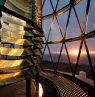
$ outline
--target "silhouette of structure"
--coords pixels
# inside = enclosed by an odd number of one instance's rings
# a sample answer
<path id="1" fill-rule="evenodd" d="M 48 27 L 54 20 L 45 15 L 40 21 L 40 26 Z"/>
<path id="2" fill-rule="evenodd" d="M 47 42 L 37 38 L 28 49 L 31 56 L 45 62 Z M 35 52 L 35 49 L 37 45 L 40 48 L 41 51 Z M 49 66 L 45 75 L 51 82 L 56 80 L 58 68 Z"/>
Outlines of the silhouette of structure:
<path id="1" fill-rule="evenodd" d="M 95 78 L 94 67 L 92 61 L 89 46 L 90 45 L 86 42 L 88 41 L 95 36 L 94 29 L 91 30 L 93 31 L 88 32 L 88 28 L 89 16 L 91 13 L 90 14 L 91 4 L 92 4 L 90 0 L 87 0 L 87 2 L 83 2 L 82 0 L 70 0 L 70 3 L 69 0 L 67 1 L 68 3 L 62 7 L 58 9 L 58 4 L 63 2 L 59 1 L 61 0 L 56 1 L 56 3 L 55 4 L 52 0 L 46 1 L 48 0 L 43 0 L 43 4 L 42 7 L 44 12 L 46 9 L 45 5 L 48 3 L 50 8 L 53 11 L 50 11 L 50 14 L 46 15 L 43 16 L 43 28 L 47 34 L 45 34 L 46 36 L 44 40 L 45 40 L 46 45 L 44 47 L 42 59 L 44 57 L 45 51 L 49 53 L 50 57 L 53 67 L 54 71 L 57 72 L 58 68 L 58 67 L 60 64 L 61 57 L 63 53 L 62 51 L 66 50 L 65 51 L 65 53 L 67 56 L 68 61 L 70 70 L 72 74 L 72 77 L 75 77 L 75 75 L 78 69 L 79 63 L 82 53 L 82 48 L 84 48 L 87 55 L 88 63 L 89 63 L 89 67 L 92 77 L 94 84 L 95 82 Z M 77 55 L 76 58 L 75 66 L 73 69 L 72 59 L 69 52 L 71 52 L 69 49 L 71 48 L 67 45 L 70 44 L 71 44 L 76 47 L 73 43 L 76 42 L 78 49 L 78 51 L 76 52 L 72 52 L 74 53 Z M 48 47 L 52 45 L 56 45 L 60 47 L 58 50 L 59 50 L 58 61 L 57 59 L 57 64 L 54 64 L 53 55 L 52 57 L 52 52 L 53 50 L 49 48 L 53 48 L 52 47 Z M 79 11 L 78 9 L 81 4 L 83 4 L 85 5 L 85 9 L 83 9 L 84 14 L 85 15 L 80 16 Z M 46 20 L 48 22 L 49 26 L 46 25 L 48 28 L 48 32 L 44 25 L 46 24 Z M 84 16 L 84 23 L 85 24 L 81 24 L 81 18 L 83 18 L 82 16 Z M 57 41 L 56 36 L 54 36 L 54 34 L 57 35 L 61 34 L 60 35 L 61 38 L 60 39 L 59 36 Z M 50 38 L 52 34 L 55 38 L 54 37 L 51 41 Z M 57 31 L 54 30 L 55 28 L 54 24 L 55 26 L 56 24 Z M 78 27 L 76 28 L 75 28 L 75 32 L 74 31 L 72 27 Z M 71 19 L 73 18 L 74 18 L 72 22 Z M 66 26 L 64 27 L 62 29 L 62 26 Z M 79 29 L 77 31 L 76 33 L 76 29 Z M 72 36 L 67 36 L 70 34 Z M 59 43 L 61 46 L 61 47 L 58 45 Z M 65 20 L 66 18 L 68 20 Z M 55 31 L 55 33 L 52 32 Z M 42 13 L 45 14 L 47 13 Z M 70 28 L 69 25 L 71 26 Z M 63 19 L 64 17 L 65 19 Z M 69 29 L 71 28 L 71 30 Z M 71 33 L 69 32 L 71 31 Z M 73 34 L 75 33 L 75 35 Z M 72 23 L 74 24 L 71 24 Z M 77 33 L 78 32 L 80 33 Z M 72 48 L 71 49 L 72 51 Z"/>
<path id="2" fill-rule="evenodd" d="M 93 5 L 94 0 L 85 0 L 87 1 L 79 0 L 66 0 L 68 1 L 62 0 L 27 0 L 29 1 L 23 0 L 1 0 L 0 3 L 0 18 L 1 16 L 0 26 L 1 30 L 0 31 L 0 86 L 3 87 L 16 83 L 20 81 L 26 80 L 26 97 L 30 97 L 33 96 L 38 97 L 39 85 L 39 77 L 45 78 L 44 79 L 44 81 L 48 81 L 52 83 L 54 87 L 58 90 L 59 95 L 57 96 L 62 97 L 66 97 L 64 96 L 71 97 L 93 97 L 95 96 L 94 91 L 95 87 L 95 69 L 93 59 L 94 61 L 94 49 L 92 53 L 90 49 L 94 48 L 93 43 L 95 35 L 94 23 L 93 18 L 90 22 L 91 17 L 94 13 L 92 9 L 91 8 Z M 81 61 L 85 61 L 84 54 L 88 62 L 84 64 L 83 65 Z M 44 58 L 47 53 L 49 57 Z M 46 95 L 43 97 L 48 97 L 47 94 L 43 94 Z M 50 61 L 45 61 L 49 59 L 46 58 L 50 58 Z M 89 77 L 90 78 L 86 78 L 86 74 L 87 72 L 87 77 Z M 93 91 L 92 95 L 90 91 Z M 80 72 L 80 75 L 77 74 Z M 92 23 L 92 28 L 91 26 Z M 40 68 L 41 65 L 41 70 Z"/>

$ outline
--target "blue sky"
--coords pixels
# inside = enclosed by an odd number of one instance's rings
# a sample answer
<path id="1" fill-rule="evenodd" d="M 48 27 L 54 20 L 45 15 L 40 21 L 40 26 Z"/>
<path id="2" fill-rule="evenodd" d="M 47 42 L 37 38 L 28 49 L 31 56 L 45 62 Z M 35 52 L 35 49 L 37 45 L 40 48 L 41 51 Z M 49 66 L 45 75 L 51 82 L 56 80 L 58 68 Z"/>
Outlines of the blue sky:
<path id="1" fill-rule="evenodd" d="M 75 15 L 73 9 L 72 10 L 71 17 L 70 19 L 69 26 L 68 26 L 66 38 L 72 38 L 80 35 L 81 34 L 80 31 Z M 95 30 L 95 0 L 91 0 L 90 13 L 89 12 L 88 23 L 87 32 L 85 33 L 91 32 L 89 31 Z M 77 12 L 80 19 L 80 21 L 83 29 L 84 26 L 84 23 L 85 13 L 87 0 L 81 0 L 81 2 L 75 6 Z M 51 41 L 57 40 L 61 40 L 62 39 L 59 29 L 58 31 L 58 27 L 57 24 L 56 19 L 54 19 L 52 28 L 51 33 L 51 35 L 49 39 Z M 59 23 L 62 30 L 63 35 L 64 35 L 65 25 L 67 20 L 68 12 L 67 12 L 63 14 L 58 16 L 57 18 L 58 18 Z M 49 14 L 53 12 L 52 8 L 50 4 L 49 0 L 46 0 L 45 4 L 43 8 L 43 16 Z M 49 32 L 49 29 L 51 21 L 51 19 L 45 19 L 47 20 L 43 20 L 43 28 L 46 36 L 46 38 Z M 87 42 L 87 43 L 89 50 L 94 51 L 95 51 L 95 46 L 93 45 L 93 41 L 95 41 L 95 40 L 93 37 L 92 39 L 88 39 Z M 67 4 L 68 4 L 70 0 L 58 0 L 61 2 L 59 2 L 57 10 L 61 8 Z M 62 44 L 58 44 L 56 47 L 56 48 L 55 50 L 55 46 L 51 45 L 50 47 L 52 52 L 53 51 L 55 53 L 60 51 L 60 45 Z M 79 48 L 80 41 L 78 42 L 69 43 L 69 44 L 68 48 L 72 47 L 72 45 L 77 47 L 75 48 Z M 52 0 L 54 8 L 56 5 L 57 0 Z M 83 47 L 84 49 L 84 46 Z"/>

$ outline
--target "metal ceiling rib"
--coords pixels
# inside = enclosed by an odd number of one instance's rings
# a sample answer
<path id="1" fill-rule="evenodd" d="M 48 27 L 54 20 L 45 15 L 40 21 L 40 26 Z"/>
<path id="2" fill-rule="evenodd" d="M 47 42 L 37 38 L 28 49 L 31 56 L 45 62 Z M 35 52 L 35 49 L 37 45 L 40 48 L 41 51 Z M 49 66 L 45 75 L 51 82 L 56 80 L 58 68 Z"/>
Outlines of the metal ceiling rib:
<path id="1" fill-rule="evenodd" d="M 71 3 L 68 4 L 62 8 L 57 11 L 54 11 L 54 9 L 52 14 L 48 14 L 48 15 L 41 17 L 44 19 L 48 19 L 52 17 L 53 15 L 57 16 L 63 14 L 69 10 L 71 5 L 69 4 Z M 79 3 L 80 2 L 82 1 L 80 0 L 75 0 L 74 4 L 71 6 L 73 7 Z M 58 3 L 55 5 L 58 6 Z M 45 2 L 44 0 L 43 4 L 44 2 Z M 58 0 L 58 2 L 59 2 L 59 1 Z M 45 5 L 43 5 L 43 6 L 44 6 Z"/>

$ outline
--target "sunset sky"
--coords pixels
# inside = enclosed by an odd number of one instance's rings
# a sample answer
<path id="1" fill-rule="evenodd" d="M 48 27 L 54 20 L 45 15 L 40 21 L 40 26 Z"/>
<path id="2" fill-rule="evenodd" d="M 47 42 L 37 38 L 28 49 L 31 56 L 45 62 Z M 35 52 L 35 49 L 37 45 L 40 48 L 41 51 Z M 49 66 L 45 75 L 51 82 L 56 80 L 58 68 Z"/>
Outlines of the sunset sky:
<path id="1" fill-rule="evenodd" d="M 67 38 L 72 38 L 78 36 L 80 36 L 80 31 L 75 15 L 73 9 L 72 10 L 71 16 L 69 24 L 67 31 L 66 38 L 69 39 Z M 88 23 L 87 32 L 85 33 L 91 32 L 89 31 L 95 30 L 95 9 L 94 11 L 95 7 L 95 0 L 91 0 L 90 13 L 89 12 Z M 81 2 L 75 6 L 77 12 L 80 19 L 80 21 L 83 29 L 84 25 L 84 19 L 85 15 L 86 5 L 87 0 L 81 0 Z M 55 18 L 54 18 L 52 26 L 52 28 L 50 36 L 49 41 L 60 40 L 62 39 L 62 37 L 58 28 L 57 22 Z M 64 36 L 64 32 L 67 19 L 68 14 L 68 10 L 66 13 L 62 14 L 57 17 L 63 34 Z M 71 53 L 71 55 L 73 51 L 74 55 L 76 52 L 76 54 L 78 53 L 78 49 L 80 45 L 80 41 L 75 41 L 77 42 L 68 43 L 66 44 L 69 51 L 72 49 Z M 45 4 L 43 8 L 43 16 L 44 16 L 53 12 L 52 8 L 50 4 L 50 1 L 48 0 L 46 0 Z M 43 20 L 43 27 L 46 37 L 47 37 L 49 32 L 50 24 L 52 20 L 53 19 L 45 19 L 47 20 Z M 87 39 L 87 44 L 91 54 L 95 54 L 95 46 L 93 45 L 93 41 L 95 41 L 95 39 L 93 38 L 89 39 Z M 60 50 L 61 44 L 56 44 L 58 45 L 49 45 L 52 53 L 56 53 L 60 52 Z M 67 4 L 68 4 L 70 0 L 58 0 L 61 2 L 59 2 L 57 10 L 61 8 Z M 54 8 L 55 8 L 57 0 L 52 0 Z M 85 52 L 85 48 L 83 44 L 82 53 Z M 47 49 L 46 52 L 48 52 Z M 63 52 L 64 54 L 64 49 Z"/>

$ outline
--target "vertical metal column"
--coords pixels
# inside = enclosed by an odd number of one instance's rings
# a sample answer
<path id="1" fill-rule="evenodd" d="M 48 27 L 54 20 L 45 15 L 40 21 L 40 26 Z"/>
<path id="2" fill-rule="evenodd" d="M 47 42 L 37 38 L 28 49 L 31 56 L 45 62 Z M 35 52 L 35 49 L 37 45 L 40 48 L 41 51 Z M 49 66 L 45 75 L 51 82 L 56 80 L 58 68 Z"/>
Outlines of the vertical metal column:
<path id="1" fill-rule="evenodd" d="M 1 6 L 0 9 L 0 30 L 1 28 L 1 19 L 2 15 L 1 10 Z"/>
<path id="2" fill-rule="evenodd" d="M 31 78 L 30 78 L 26 80 L 26 97 L 31 97 Z"/>
<path id="3" fill-rule="evenodd" d="M 26 80 L 26 97 L 32 97 L 32 92 L 31 88 L 33 87 L 31 85 L 32 81 L 31 83 L 32 79 L 30 78 Z M 36 0 L 32 0 L 31 2 L 32 8 L 32 20 L 35 21 L 36 15 Z M 35 65 L 35 64 L 34 63 L 34 65 Z"/>
<path id="4" fill-rule="evenodd" d="M 1 25 L 1 19 L 2 15 L 1 10 L 1 6 L 0 8 L 0 30 L 2 28 Z M 1 41 L 1 36 L 0 38 L 0 43 Z M 0 33 L 1 33 L 1 32 L 0 31 Z"/>
<path id="5" fill-rule="evenodd" d="M 36 76 L 35 80 L 36 84 L 36 97 L 39 97 L 39 73 L 37 73 Z"/>
<path id="6" fill-rule="evenodd" d="M 39 27 L 42 28 L 42 0 L 36 0 L 36 22 Z M 36 97 L 39 97 L 39 70 L 38 73 L 37 73 L 35 78 L 36 86 Z"/>

